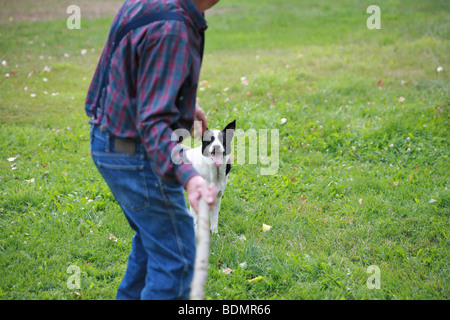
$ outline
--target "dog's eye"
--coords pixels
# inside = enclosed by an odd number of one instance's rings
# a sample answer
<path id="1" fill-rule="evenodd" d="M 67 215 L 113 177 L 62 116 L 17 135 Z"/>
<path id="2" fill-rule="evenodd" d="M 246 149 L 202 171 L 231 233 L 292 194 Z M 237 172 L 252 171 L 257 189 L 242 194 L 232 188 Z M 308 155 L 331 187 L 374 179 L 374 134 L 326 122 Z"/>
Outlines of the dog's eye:
<path id="1" fill-rule="evenodd" d="M 210 141 L 212 142 L 216 139 L 214 138 L 216 137 L 212 136 Z"/>

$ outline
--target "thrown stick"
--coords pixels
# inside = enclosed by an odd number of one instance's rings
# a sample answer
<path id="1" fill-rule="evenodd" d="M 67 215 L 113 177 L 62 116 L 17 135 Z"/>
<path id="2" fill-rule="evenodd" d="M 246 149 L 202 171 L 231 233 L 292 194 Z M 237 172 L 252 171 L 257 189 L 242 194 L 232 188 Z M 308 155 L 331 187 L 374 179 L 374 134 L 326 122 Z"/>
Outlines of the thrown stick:
<path id="1" fill-rule="evenodd" d="M 197 245 L 193 279 L 191 283 L 191 289 L 190 300 L 203 300 L 208 271 L 209 250 L 210 244 L 210 224 L 209 219 L 210 213 L 210 209 L 207 203 L 201 198 L 199 199 L 198 219 Z"/>

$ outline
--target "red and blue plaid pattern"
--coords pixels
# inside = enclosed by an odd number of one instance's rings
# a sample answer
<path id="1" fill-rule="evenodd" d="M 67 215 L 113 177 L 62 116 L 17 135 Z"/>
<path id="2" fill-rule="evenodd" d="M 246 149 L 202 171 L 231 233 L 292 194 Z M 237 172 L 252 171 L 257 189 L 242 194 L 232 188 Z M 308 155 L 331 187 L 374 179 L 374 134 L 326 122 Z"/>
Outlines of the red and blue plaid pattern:
<path id="1" fill-rule="evenodd" d="M 88 91 L 85 105 L 86 113 L 91 119 L 91 123 L 100 127 L 116 137 L 138 139 L 144 144 L 158 174 L 164 179 L 175 179 L 184 186 L 191 177 L 198 174 L 191 164 L 175 164 L 171 159 L 171 153 L 179 142 L 170 140 L 174 129 L 184 129 L 191 130 L 195 114 L 195 101 L 201 63 L 202 34 L 206 28 L 206 20 L 191 0 L 149 0 L 145 1 L 127 0 L 121 8 L 112 25 L 110 33 Z M 186 21 L 170 20 L 157 21 L 131 31 L 125 36 L 112 54 L 106 92 L 99 93 L 103 76 L 116 32 L 128 22 L 154 12 L 173 12 L 185 17 Z M 102 102 L 96 111 L 97 98 Z"/>

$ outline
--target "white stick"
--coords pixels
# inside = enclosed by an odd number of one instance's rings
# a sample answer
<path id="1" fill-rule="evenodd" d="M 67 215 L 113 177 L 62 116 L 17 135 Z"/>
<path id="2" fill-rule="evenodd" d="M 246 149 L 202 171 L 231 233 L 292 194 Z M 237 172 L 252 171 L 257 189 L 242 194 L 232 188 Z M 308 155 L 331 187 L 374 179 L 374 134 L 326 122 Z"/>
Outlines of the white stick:
<path id="1" fill-rule="evenodd" d="M 190 300 L 203 300 L 204 296 L 205 287 L 208 271 L 209 249 L 210 245 L 210 241 L 209 237 L 210 233 L 210 224 L 209 219 L 210 213 L 210 209 L 207 203 L 202 198 L 199 200 L 198 215 L 197 245 L 193 279 L 191 283 L 191 289 Z"/>

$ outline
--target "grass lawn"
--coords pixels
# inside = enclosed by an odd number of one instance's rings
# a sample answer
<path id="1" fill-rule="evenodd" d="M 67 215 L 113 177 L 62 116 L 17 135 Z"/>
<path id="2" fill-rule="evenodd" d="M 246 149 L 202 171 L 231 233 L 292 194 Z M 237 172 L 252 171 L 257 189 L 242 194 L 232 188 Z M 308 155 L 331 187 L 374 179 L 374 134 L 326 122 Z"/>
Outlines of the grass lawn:
<path id="1" fill-rule="evenodd" d="M 235 118 L 242 131 L 279 129 L 279 164 L 274 175 L 261 175 L 261 168 L 267 167 L 267 158 L 258 158 L 257 164 L 234 164 L 222 205 L 218 235 L 212 235 L 209 274 L 206 291 L 206 299 L 450 299 L 450 292 L 449 87 L 450 4 L 445 1 L 377 1 L 381 11 L 381 30 L 369 30 L 366 26 L 368 1 L 222 0 L 207 16 L 209 28 L 198 96 L 202 107 L 206 110 L 210 128 L 221 128 Z M 1 1 L 0 42 L 0 101 L 0 299 L 113 299 L 125 270 L 133 234 L 112 195 L 94 166 L 89 154 L 89 124 L 84 112 L 84 99 L 112 20 L 110 6 L 106 15 L 95 15 L 85 0 L 81 2 L 82 30 L 67 30 L 65 7 L 50 16 L 53 0 L 41 1 L 41 12 L 32 6 L 20 10 L 20 20 L 13 17 L 18 10 L 12 1 Z M 79 266 L 81 286 L 74 289 L 67 286 L 69 266 Z M 369 289 L 373 272 L 368 272 L 369 266 L 378 266 L 380 278 L 380 289 Z M 270 230 L 263 232 L 263 224 L 271 226 Z"/>

